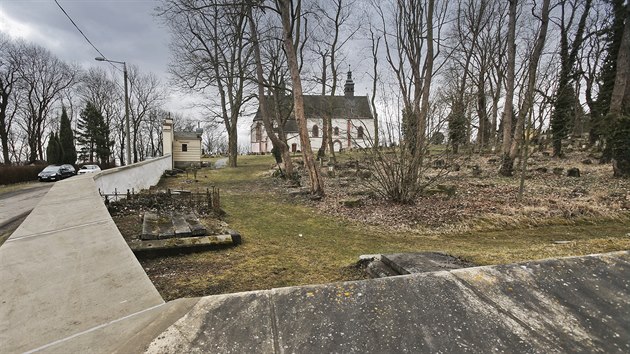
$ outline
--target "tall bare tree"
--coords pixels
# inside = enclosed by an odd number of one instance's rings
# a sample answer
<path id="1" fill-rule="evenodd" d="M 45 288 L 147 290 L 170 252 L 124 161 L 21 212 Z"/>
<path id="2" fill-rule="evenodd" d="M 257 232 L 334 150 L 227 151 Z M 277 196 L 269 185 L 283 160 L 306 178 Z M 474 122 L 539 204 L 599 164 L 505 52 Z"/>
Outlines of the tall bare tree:
<path id="1" fill-rule="evenodd" d="M 301 0 L 297 0 L 295 6 L 293 1 L 289 0 L 275 0 L 276 8 L 280 15 L 283 32 L 283 42 L 291 77 L 294 104 L 293 109 L 297 123 L 305 166 L 309 175 L 310 183 L 310 191 L 314 196 L 324 196 L 324 187 L 320 169 L 315 162 L 311 146 L 304 109 L 302 81 L 300 75 L 300 66 L 294 39 L 294 32 L 299 34 L 300 28 L 298 20 L 302 15 L 301 10 Z"/>
<path id="2" fill-rule="evenodd" d="M 19 81 L 20 77 L 18 72 L 20 63 L 19 45 L 5 35 L 0 33 L 0 140 L 2 147 L 2 160 L 4 164 L 11 164 L 9 145 L 9 136 L 19 103 L 18 99 Z"/>
<path id="3" fill-rule="evenodd" d="M 558 24 L 560 40 L 559 54 L 560 58 L 560 71 L 558 75 L 558 84 L 554 104 L 554 111 L 551 122 L 551 128 L 553 136 L 553 150 L 554 156 L 561 156 L 562 150 L 562 140 L 567 136 L 570 129 L 571 116 L 574 114 L 574 102 L 576 93 L 573 88 L 576 77 L 575 72 L 578 54 L 585 37 L 585 29 L 586 23 L 593 0 L 559 0 L 560 15 L 558 20 Z M 574 24 L 577 18 L 577 25 Z"/>
<path id="4" fill-rule="evenodd" d="M 171 71 L 176 82 L 185 89 L 201 92 L 209 98 L 214 104 L 205 107 L 217 107 L 209 112 L 224 123 L 228 135 L 229 163 L 230 167 L 236 167 L 238 151 L 238 120 L 247 102 L 254 97 L 247 89 L 252 73 L 252 48 L 248 44 L 245 34 L 247 26 L 247 9 L 248 5 L 246 1 L 237 2 L 226 0 L 204 0 L 200 1 L 184 0 L 164 0 L 158 12 L 168 25 L 172 34 L 172 43 L 173 59 Z"/>
<path id="5" fill-rule="evenodd" d="M 314 13 L 316 21 L 317 31 L 320 38 L 316 39 L 317 53 L 322 59 L 322 75 L 320 79 L 322 86 L 322 95 L 329 91 L 331 96 L 335 96 L 337 91 L 339 76 L 339 66 L 345 57 L 342 54 L 344 48 L 348 42 L 352 40 L 357 32 L 360 28 L 360 22 L 353 22 L 353 12 L 356 8 L 356 1 L 352 0 L 324 0 L 316 3 Z M 332 113 L 332 106 L 324 107 L 323 124 L 322 144 L 318 152 L 319 157 L 324 156 L 328 148 L 334 156 L 333 140 Z M 326 75 L 330 70 L 330 76 Z M 332 101 L 325 101 L 329 103 Z"/>
<path id="6" fill-rule="evenodd" d="M 515 82 L 516 48 L 516 40 L 517 0 L 509 0 L 509 16 L 508 25 L 507 52 L 506 89 L 506 93 L 503 113 L 502 117 L 503 127 L 502 158 L 502 165 L 500 170 L 500 174 L 511 177 L 511 173 L 513 164 L 510 158 L 510 153 L 512 137 L 513 105 Z"/>
<path id="7" fill-rule="evenodd" d="M 550 0 L 543 0 L 540 15 L 533 15 L 540 19 L 540 25 L 535 43 L 529 59 L 528 69 L 526 74 L 527 82 L 516 119 L 512 121 L 516 126 L 513 138 L 510 133 L 510 146 L 509 151 L 503 151 L 503 159 L 500 174 L 506 176 L 511 176 L 513 172 L 513 163 L 519 151 L 522 141 L 527 119 L 533 107 L 539 61 L 542 55 L 546 40 L 549 21 L 550 4 Z M 535 14 L 535 5 L 531 12 Z M 504 140 L 504 146 L 508 145 Z"/>
<path id="8" fill-rule="evenodd" d="M 159 79 L 152 73 L 142 74 L 137 67 L 131 66 L 129 69 L 129 103 L 130 107 L 129 111 L 131 128 L 132 129 L 131 138 L 131 146 L 133 150 L 133 158 L 134 162 L 138 162 L 142 157 L 139 150 L 143 144 L 141 132 L 144 124 L 150 123 L 150 112 L 159 108 L 165 96 L 164 89 Z"/>
<path id="9" fill-rule="evenodd" d="M 433 77 L 436 71 L 434 64 L 440 50 L 441 35 L 446 16 L 447 3 L 433 0 L 415 0 L 407 1 L 398 0 L 390 2 L 373 2 L 373 6 L 380 21 L 386 60 L 395 78 L 402 102 L 402 120 L 403 142 L 401 152 L 402 156 L 397 162 L 397 174 L 392 178 L 398 182 L 388 197 L 399 202 L 412 202 L 423 187 L 420 173 L 426 151 L 426 132 L 430 103 L 429 99 Z"/>
<path id="10" fill-rule="evenodd" d="M 20 52 L 22 65 L 20 65 L 18 72 L 24 85 L 24 101 L 22 113 L 22 119 L 19 124 L 26 132 L 29 150 L 29 161 L 34 162 L 39 158 L 43 158 L 43 148 L 45 140 L 44 132 L 47 126 L 53 106 L 60 98 L 61 93 L 76 83 L 78 72 L 78 68 L 70 66 L 61 61 L 45 48 L 34 44 L 25 44 Z"/>
<path id="11" fill-rule="evenodd" d="M 258 88 L 258 98 L 260 111 L 265 129 L 275 148 L 279 150 L 283 160 L 285 168 L 285 174 L 289 177 L 293 177 L 293 165 L 283 128 L 286 121 L 282 116 L 286 110 L 282 109 L 284 93 L 285 88 L 281 86 L 282 79 L 282 61 L 280 58 L 281 53 L 272 41 L 267 47 L 270 49 L 268 52 L 269 75 L 266 81 L 264 75 L 260 41 L 258 35 L 259 31 L 251 6 L 248 10 L 248 15 L 251 41 L 254 52 L 254 58 L 256 66 L 256 80 Z M 271 89 L 274 93 L 273 95 L 265 96 L 265 89 Z M 275 128 L 271 117 L 275 117 Z"/>

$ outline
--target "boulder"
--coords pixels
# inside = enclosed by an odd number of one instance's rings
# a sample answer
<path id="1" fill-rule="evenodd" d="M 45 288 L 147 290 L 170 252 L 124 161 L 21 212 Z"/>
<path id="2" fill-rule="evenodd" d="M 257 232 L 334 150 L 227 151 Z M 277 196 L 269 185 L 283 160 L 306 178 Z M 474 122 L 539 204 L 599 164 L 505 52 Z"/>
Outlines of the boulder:
<path id="1" fill-rule="evenodd" d="M 536 172 L 543 173 L 547 173 L 548 171 L 547 167 L 539 167 L 535 169 Z"/>
<path id="2" fill-rule="evenodd" d="M 341 202 L 339 203 L 345 207 L 352 208 L 359 207 L 363 205 L 363 203 L 361 199 L 347 199 L 340 201 Z"/>
<path id="3" fill-rule="evenodd" d="M 562 175 L 564 170 L 564 168 L 560 167 L 556 167 L 554 168 L 553 168 L 552 172 L 554 173 L 552 174 L 558 175 Z"/>
<path id="4" fill-rule="evenodd" d="M 580 170 L 577 168 L 576 167 L 569 169 L 567 172 L 567 176 L 570 177 L 580 177 Z"/>

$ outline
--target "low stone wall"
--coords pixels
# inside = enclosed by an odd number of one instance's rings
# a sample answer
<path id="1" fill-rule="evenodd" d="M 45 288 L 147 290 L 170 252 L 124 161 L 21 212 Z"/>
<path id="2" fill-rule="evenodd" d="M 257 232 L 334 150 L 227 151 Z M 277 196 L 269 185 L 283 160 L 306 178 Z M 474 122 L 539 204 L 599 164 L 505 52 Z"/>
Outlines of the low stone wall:
<path id="1" fill-rule="evenodd" d="M 147 189 L 152 186 L 157 184 L 165 170 L 171 169 L 172 163 L 172 155 L 168 155 L 151 159 L 140 162 L 103 171 L 96 175 L 94 179 L 97 187 L 101 193 L 112 194 L 116 191 L 123 194 L 128 190 L 138 190 Z"/>

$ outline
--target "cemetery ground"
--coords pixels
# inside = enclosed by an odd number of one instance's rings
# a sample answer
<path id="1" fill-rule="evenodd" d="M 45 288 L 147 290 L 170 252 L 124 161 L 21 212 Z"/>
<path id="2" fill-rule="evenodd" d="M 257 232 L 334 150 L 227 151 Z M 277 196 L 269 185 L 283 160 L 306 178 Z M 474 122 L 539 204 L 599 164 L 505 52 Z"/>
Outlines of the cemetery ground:
<path id="1" fill-rule="evenodd" d="M 239 167 L 215 170 L 206 168 L 199 170 L 195 179 L 184 174 L 162 179 L 158 189 L 179 189 L 205 191 L 207 187 L 218 186 L 221 192 L 222 220 L 242 235 L 242 245 L 200 251 L 145 255 L 138 254 L 139 261 L 165 300 L 279 287 L 362 279 L 366 277 L 358 262 L 359 255 L 432 251 L 442 252 L 479 265 L 499 264 L 554 257 L 573 256 L 630 249 L 630 180 L 613 178 L 611 165 L 599 165 L 582 153 L 572 153 L 564 160 L 534 154 L 528 167 L 523 201 L 517 201 L 519 177 L 498 177 L 496 156 L 467 155 L 457 160 L 459 171 L 450 171 L 412 205 L 395 204 L 375 197 L 365 184 L 370 177 L 361 171 L 361 154 L 340 154 L 335 177 L 325 177 L 326 197 L 316 202 L 298 189 L 288 189 L 284 181 L 272 176 L 274 165 L 272 156 L 239 156 Z M 114 220 L 125 237 L 140 234 L 142 226 L 142 214 L 133 212 L 114 214 Z M 580 177 L 569 177 L 565 174 L 570 167 L 580 168 Z M 309 183 L 303 176 L 302 186 Z"/>

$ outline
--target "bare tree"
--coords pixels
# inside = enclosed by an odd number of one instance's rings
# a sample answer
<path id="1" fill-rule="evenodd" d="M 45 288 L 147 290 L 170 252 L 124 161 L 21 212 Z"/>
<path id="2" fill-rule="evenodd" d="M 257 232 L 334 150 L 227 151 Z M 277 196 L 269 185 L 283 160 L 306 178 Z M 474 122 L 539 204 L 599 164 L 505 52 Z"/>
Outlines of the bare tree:
<path id="1" fill-rule="evenodd" d="M 145 123 L 152 124 L 150 119 L 156 116 L 150 116 L 150 112 L 159 108 L 165 96 L 164 89 L 159 80 L 153 73 L 142 74 L 137 67 L 131 66 L 128 71 L 129 85 L 129 103 L 130 107 L 129 111 L 131 128 L 132 129 L 131 142 L 133 150 L 133 159 L 135 163 L 141 160 L 143 154 L 139 154 L 143 144 L 141 131 Z"/>
<path id="2" fill-rule="evenodd" d="M 558 75 L 558 84 L 554 102 L 554 112 L 552 116 L 551 127 L 553 135 L 553 150 L 554 156 L 561 156 L 562 151 L 562 140 L 567 136 L 570 126 L 571 117 L 573 113 L 573 104 L 576 94 L 572 88 L 575 80 L 575 70 L 577 67 L 577 56 L 585 37 L 584 33 L 589 12 L 592 4 L 592 0 L 559 0 L 560 15 L 559 19 L 555 19 L 559 28 L 560 44 L 559 52 L 560 56 L 560 71 Z M 575 20 L 579 14 L 579 19 L 574 29 Z M 570 35 L 573 35 L 573 40 L 571 41 Z M 578 14 L 581 8 L 582 13 Z"/>
<path id="3" fill-rule="evenodd" d="M 356 7 L 356 1 L 352 0 L 327 0 L 323 2 L 317 2 L 315 11 L 314 11 L 319 37 L 316 41 L 317 51 L 322 60 L 322 75 L 320 79 L 322 87 L 322 96 L 329 90 L 331 96 L 335 96 L 337 89 L 339 77 L 339 66 L 344 57 L 342 54 L 345 46 L 355 35 L 360 28 L 360 22 L 352 22 L 353 11 Z M 323 109 L 323 125 L 322 144 L 318 152 L 318 157 L 323 157 L 328 147 L 334 158 L 332 116 L 332 107 L 330 106 L 331 101 L 324 101 L 330 105 Z M 330 69 L 330 76 L 326 75 Z"/>
<path id="4" fill-rule="evenodd" d="M 527 83 L 515 123 L 517 125 L 512 139 L 511 133 L 509 141 L 510 145 L 509 151 L 503 151 L 503 159 L 500 174 L 506 176 L 511 176 L 513 172 L 513 163 L 518 153 L 523 139 L 524 129 L 526 125 L 525 120 L 528 118 L 534 103 L 534 98 L 539 61 L 544 49 L 549 21 L 550 0 L 543 0 L 540 16 L 534 13 L 536 7 L 532 8 L 532 13 L 536 17 L 540 19 L 540 25 L 534 47 L 529 60 L 528 69 L 526 75 L 527 79 Z M 504 139 L 504 149 L 507 143 Z"/>
<path id="5" fill-rule="evenodd" d="M 256 65 L 256 78 L 258 89 L 258 96 L 259 106 L 267 136 L 271 139 L 274 148 L 279 149 L 285 166 L 285 173 L 289 178 L 294 175 L 292 162 L 283 129 L 285 121 L 281 117 L 281 101 L 284 94 L 279 92 L 285 88 L 279 87 L 277 81 L 281 81 L 280 76 L 282 69 L 280 61 L 280 52 L 272 48 L 278 48 L 271 44 L 269 66 L 269 79 L 265 81 L 263 70 L 263 66 L 257 25 L 250 6 L 248 13 L 251 42 L 254 50 L 254 57 Z M 264 93 L 266 88 L 273 87 L 275 93 L 267 99 Z M 278 131 L 277 135 L 271 117 L 276 117 L 275 121 Z M 276 81 L 277 85 L 272 85 L 271 81 Z M 272 109 L 271 104 L 275 113 L 271 115 Z M 279 80 L 273 80 L 278 77 Z"/>
<path id="6" fill-rule="evenodd" d="M 201 1 L 181 0 L 164 0 L 159 14 L 169 26 L 173 35 L 172 48 L 174 56 L 171 72 L 175 80 L 183 88 L 203 93 L 213 101 L 217 110 L 211 110 L 211 114 L 223 122 L 228 133 L 229 147 L 229 164 L 232 168 L 237 166 L 238 144 L 237 122 L 247 102 L 254 96 L 247 92 L 247 85 L 251 76 L 252 50 L 245 37 L 247 22 L 247 3 L 243 2 L 205 0 Z"/>
<path id="7" fill-rule="evenodd" d="M 374 32 L 373 28 L 370 28 L 371 49 L 373 62 L 372 83 L 372 93 L 370 101 L 372 110 L 372 113 L 374 117 L 374 135 L 373 140 L 374 148 L 378 149 L 380 144 L 379 133 L 379 123 L 377 107 L 376 108 L 377 84 L 379 79 L 378 68 L 378 62 L 379 48 L 381 37 L 377 37 Z"/>
<path id="8" fill-rule="evenodd" d="M 11 164 L 9 147 L 10 143 L 9 138 L 9 134 L 11 130 L 13 121 L 17 112 L 19 101 L 18 89 L 20 76 L 18 72 L 20 63 L 19 60 L 21 56 L 18 51 L 20 46 L 4 34 L 0 34 L 0 140 L 2 147 L 2 160 L 4 164 Z"/>
<path id="9" fill-rule="evenodd" d="M 24 101 L 22 113 L 22 119 L 19 124 L 26 133 L 29 147 L 29 161 L 34 162 L 39 158 L 43 158 L 44 132 L 47 126 L 52 107 L 60 98 L 61 92 L 75 84 L 77 79 L 78 69 L 65 64 L 44 48 L 33 44 L 24 44 L 20 52 L 20 59 L 21 63 L 18 72 L 24 85 Z"/>
<path id="10" fill-rule="evenodd" d="M 462 55 L 455 55 L 451 58 L 455 65 L 460 66 L 459 74 L 458 87 L 453 103 L 449 123 L 449 140 L 453 148 L 453 152 L 457 154 L 459 145 L 468 142 L 469 136 L 466 132 L 466 128 L 470 125 L 466 118 L 466 109 L 468 100 L 465 96 L 466 92 L 469 88 L 467 84 L 469 79 L 474 80 L 471 70 L 472 62 L 474 56 L 478 51 L 480 38 L 482 34 L 493 19 L 493 1 L 485 0 L 460 0 L 457 9 L 455 25 L 455 35 L 453 39 L 457 42 L 457 48 L 456 52 Z M 484 83 L 485 69 L 479 71 L 482 77 L 480 81 Z M 483 110 L 485 113 L 485 106 Z"/>
<path id="11" fill-rule="evenodd" d="M 294 113 L 297 123 L 305 166 L 310 178 L 310 184 L 311 193 L 316 196 L 324 196 L 324 185 L 319 167 L 315 162 L 311 146 L 304 109 L 302 82 L 300 75 L 300 65 L 298 61 L 297 51 L 294 40 L 294 32 L 299 34 L 300 28 L 300 22 L 297 20 L 302 16 L 301 9 L 301 0 L 297 0 L 296 6 L 291 0 L 275 0 L 276 8 L 280 15 L 283 31 L 283 42 L 291 77 L 293 92 L 294 106 Z"/>
<path id="12" fill-rule="evenodd" d="M 412 202 L 424 186 L 420 173 L 426 151 L 426 133 L 430 103 L 429 98 L 433 76 L 438 69 L 434 69 L 435 60 L 439 54 L 442 28 L 446 21 L 446 2 L 439 2 L 437 8 L 434 0 L 418 0 L 406 1 L 399 0 L 383 4 L 374 2 L 373 6 L 381 22 L 386 60 L 395 77 L 396 83 L 401 93 L 403 118 L 402 122 L 403 140 L 400 155 L 396 162 L 396 173 L 387 179 L 394 182 L 388 197 L 397 202 Z"/>
<path id="13" fill-rule="evenodd" d="M 509 14 L 508 27 L 507 50 L 508 57 L 507 58 L 506 87 L 506 92 L 504 108 L 502 120 L 503 124 L 502 162 L 502 166 L 499 173 L 510 177 L 513 165 L 509 153 L 510 155 L 512 132 L 513 110 L 513 105 L 515 81 L 516 49 L 516 43 L 515 39 L 516 35 L 517 0 L 509 0 Z"/>

